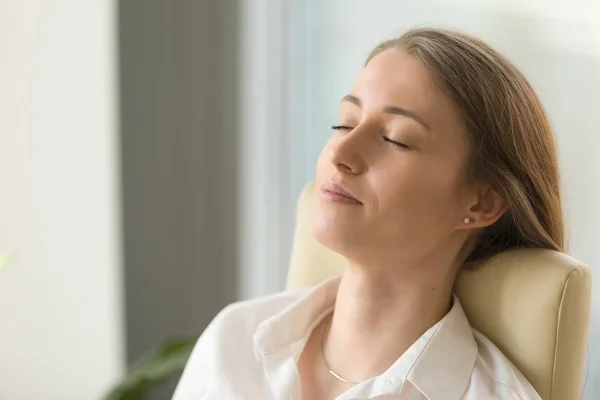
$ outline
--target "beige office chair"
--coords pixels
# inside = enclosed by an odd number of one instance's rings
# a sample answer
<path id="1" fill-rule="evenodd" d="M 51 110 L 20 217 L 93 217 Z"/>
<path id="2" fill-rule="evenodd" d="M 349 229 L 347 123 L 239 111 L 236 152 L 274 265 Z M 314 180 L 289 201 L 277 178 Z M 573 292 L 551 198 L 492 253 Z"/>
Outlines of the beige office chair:
<path id="1" fill-rule="evenodd" d="M 590 308 L 591 278 L 589 269 L 576 260 L 564 254 L 548 250 L 526 249 L 506 252 L 489 261 L 475 271 L 461 271 L 455 290 L 472 325 L 495 343 L 526 377 L 544 400 L 571 400 L 580 399 L 583 382 Z M 295 235 L 287 284 L 288 289 L 303 287 L 316 284 L 331 276 L 341 273 L 344 261 L 342 257 L 321 245 L 311 235 L 311 226 L 315 191 L 314 182 L 310 182 L 305 188 L 298 201 Z"/>

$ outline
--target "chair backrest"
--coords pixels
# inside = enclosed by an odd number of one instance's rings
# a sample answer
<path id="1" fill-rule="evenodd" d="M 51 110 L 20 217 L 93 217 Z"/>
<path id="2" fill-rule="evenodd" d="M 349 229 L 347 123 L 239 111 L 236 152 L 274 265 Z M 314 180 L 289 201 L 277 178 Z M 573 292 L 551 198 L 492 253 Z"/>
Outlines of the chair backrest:
<path id="1" fill-rule="evenodd" d="M 521 249 L 502 253 L 475 270 L 461 272 L 456 282 L 455 291 L 461 302 L 472 326 L 492 340 L 526 377 L 544 400 L 573 400 L 581 398 L 590 310 L 591 282 L 590 270 L 580 262 L 562 253 L 538 249 Z M 316 241 L 312 235 L 312 218 L 315 193 L 314 181 L 307 185 L 299 198 L 296 219 L 296 229 L 287 284 L 288 289 L 311 286 L 343 271 L 344 259 Z"/>

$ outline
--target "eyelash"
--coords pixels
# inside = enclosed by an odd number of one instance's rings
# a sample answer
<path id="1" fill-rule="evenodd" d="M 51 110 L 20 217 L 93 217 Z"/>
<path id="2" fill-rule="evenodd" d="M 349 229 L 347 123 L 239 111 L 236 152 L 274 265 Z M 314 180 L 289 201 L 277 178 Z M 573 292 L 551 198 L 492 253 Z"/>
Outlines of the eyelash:
<path id="1" fill-rule="evenodd" d="M 383 139 L 387 142 L 397 147 L 399 147 L 405 149 L 409 149 L 409 146 L 403 143 L 397 142 L 392 140 L 385 136 L 383 136 Z M 332 127 L 331 125 L 331 129 L 336 130 L 345 130 L 350 131 L 354 129 L 353 127 L 342 125 L 333 125 Z"/>

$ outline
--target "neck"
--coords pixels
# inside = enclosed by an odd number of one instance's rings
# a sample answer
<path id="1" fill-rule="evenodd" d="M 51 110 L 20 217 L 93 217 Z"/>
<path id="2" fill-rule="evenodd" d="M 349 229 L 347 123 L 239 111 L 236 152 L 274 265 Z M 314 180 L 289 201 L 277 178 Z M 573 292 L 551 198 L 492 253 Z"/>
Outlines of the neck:
<path id="1" fill-rule="evenodd" d="M 450 267 L 445 274 L 438 269 L 423 265 L 414 265 L 409 268 L 385 267 L 358 264 L 349 262 L 341 280 L 337 295 L 335 308 L 329 331 L 325 343 L 327 358 L 332 369 L 347 379 L 354 381 L 361 381 L 382 373 L 396 360 L 424 333 L 447 313 L 450 306 L 453 286 L 456 270 Z"/>

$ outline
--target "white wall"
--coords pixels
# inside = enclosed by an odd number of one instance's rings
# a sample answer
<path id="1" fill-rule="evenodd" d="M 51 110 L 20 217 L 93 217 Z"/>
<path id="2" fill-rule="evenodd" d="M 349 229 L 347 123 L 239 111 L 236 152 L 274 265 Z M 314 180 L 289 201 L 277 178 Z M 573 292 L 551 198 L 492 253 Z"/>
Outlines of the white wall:
<path id="1" fill-rule="evenodd" d="M 114 36 L 115 11 L 113 1 L 47 0 L 0 0 L 0 202 L 0 252 L 16 251 L 17 260 L 0 274 L 0 399 L 20 400 L 43 399 L 79 400 L 99 398 L 122 372 L 123 362 L 117 169 L 115 53 Z"/>

